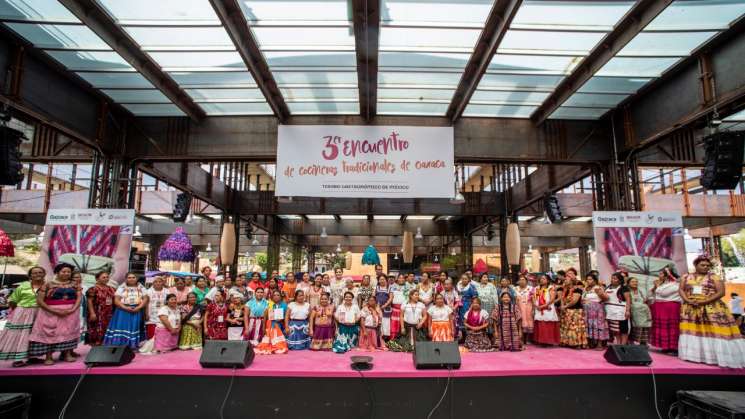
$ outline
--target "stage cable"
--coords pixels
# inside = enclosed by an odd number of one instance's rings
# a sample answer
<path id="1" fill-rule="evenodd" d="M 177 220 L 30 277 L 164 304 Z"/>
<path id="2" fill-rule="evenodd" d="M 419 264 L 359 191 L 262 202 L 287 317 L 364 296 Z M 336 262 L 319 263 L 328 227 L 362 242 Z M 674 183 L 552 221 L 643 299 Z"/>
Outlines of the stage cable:
<path id="1" fill-rule="evenodd" d="M 71 393 L 59 414 L 58 419 L 64 419 L 65 414 L 73 398 L 86 375 L 91 371 L 92 365 L 88 365 L 86 369 L 82 372 L 78 380 Z"/>
<path id="2" fill-rule="evenodd" d="M 655 409 L 658 419 L 663 419 L 659 409 L 658 403 L 657 392 L 657 387 L 655 374 L 653 369 L 650 364 L 648 367 L 651 373 L 653 386 L 653 393 L 654 405 Z"/>
<path id="3" fill-rule="evenodd" d="M 371 385 L 369 381 L 360 369 L 356 369 L 363 381 L 367 389 L 370 406 L 370 419 L 374 419 L 375 415 L 375 406 L 376 400 L 375 402 L 374 392 Z"/>
<path id="4" fill-rule="evenodd" d="M 236 376 L 237 368 L 233 366 L 230 382 L 224 398 L 220 408 L 219 411 L 219 415 L 220 419 L 224 419 L 224 410 L 229 397 L 231 393 L 234 382 L 235 376 Z"/>
<path id="5" fill-rule="evenodd" d="M 442 395 L 437 403 L 432 409 L 427 416 L 426 419 L 431 419 L 431 418 L 434 413 L 439 407 L 447 394 L 450 386 L 450 382 L 452 377 L 452 368 L 448 366 L 448 377 L 447 379 L 445 388 L 442 394 Z"/>

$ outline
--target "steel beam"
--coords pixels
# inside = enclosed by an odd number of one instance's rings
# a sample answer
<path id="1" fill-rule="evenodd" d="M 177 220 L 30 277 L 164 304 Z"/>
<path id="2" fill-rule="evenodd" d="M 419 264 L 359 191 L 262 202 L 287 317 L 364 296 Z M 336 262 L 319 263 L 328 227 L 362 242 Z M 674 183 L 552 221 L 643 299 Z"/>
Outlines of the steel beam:
<path id="1" fill-rule="evenodd" d="M 549 97 L 531 114 L 531 119 L 537 125 L 542 123 L 600 69 L 615 56 L 658 15 L 669 5 L 674 1 L 672 0 L 638 0 L 635 4 L 619 22 L 611 32 L 607 34 L 573 71 L 563 80 Z"/>
<path id="2" fill-rule="evenodd" d="M 214 206 L 223 210 L 235 209 L 232 200 L 235 195 L 235 191 L 220 180 L 214 177 L 208 172 L 201 168 L 199 164 L 195 163 L 178 162 L 154 162 L 152 163 L 142 163 L 138 166 L 140 170 L 181 190 L 190 193 L 197 198 Z"/>
<path id="3" fill-rule="evenodd" d="M 252 74 L 255 82 L 264 95 L 268 103 L 280 123 L 289 118 L 290 112 L 265 59 L 250 29 L 249 24 L 237 0 L 209 0 L 212 6 L 232 40 L 245 64 Z"/>
<path id="4" fill-rule="evenodd" d="M 167 73 L 163 71 L 157 63 L 147 54 L 136 43 L 114 20 L 102 7 L 96 0 L 60 0 L 60 2 L 84 24 L 96 34 L 136 70 L 148 80 L 186 114 L 195 121 L 199 121 L 205 116 L 205 112 L 191 99 Z"/>
<path id="5" fill-rule="evenodd" d="M 380 24 L 380 0 L 352 0 L 352 11 L 355 40 L 360 111 L 361 117 L 370 122 L 376 116 L 377 92 L 378 55 Z"/>
<path id="6" fill-rule="evenodd" d="M 461 116 L 489 65 L 523 0 L 496 0 L 491 10 L 472 55 L 467 64 L 446 114 L 447 118 L 454 123 Z"/>
<path id="7" fill-rule="evenodd" d="M 532 173 L 526 178 L 514 185 L 507 191 L 508 197 L 508 212 L 515 212 L 543 198 L 546 193 L 551 193 L 570 185 L 580 179 L 591 174 L 591 170 L 589 167 L 577 166 L 566 166 L 552 165 L 550 166 L 542 166 Z"/>

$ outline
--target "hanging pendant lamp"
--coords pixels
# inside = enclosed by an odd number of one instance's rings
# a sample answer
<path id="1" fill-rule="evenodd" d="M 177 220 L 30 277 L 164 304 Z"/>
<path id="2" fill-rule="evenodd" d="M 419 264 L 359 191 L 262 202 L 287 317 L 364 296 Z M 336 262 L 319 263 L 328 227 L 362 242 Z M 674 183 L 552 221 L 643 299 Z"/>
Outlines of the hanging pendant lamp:
<path id="1" fill-rule="evenodd" d="M 226 222 L 223 226 L 220 244 L 220 258 L 224 265 L 230 265 L 234 264 L 236 239 L 235 228 L 235 224 L 228 222 Z"/>
<path id="2" fill-rule="evenodd" d="M 414 247 L 414 239 L 413 234 L 409 231 L 405 231 L 403 234 L 403 246 L 402 250 L 404 263 L 413 263 Z"/>
<path id="3" fill-rule="evenodd" d="M 520 265 L 520 251 L 521 247 L 520 238 L 520 234 L 518 224 L 514 222 L 512 222 L 507 225 L 506 236 L 506 250 L 508 263 L 511 265 Z"/>

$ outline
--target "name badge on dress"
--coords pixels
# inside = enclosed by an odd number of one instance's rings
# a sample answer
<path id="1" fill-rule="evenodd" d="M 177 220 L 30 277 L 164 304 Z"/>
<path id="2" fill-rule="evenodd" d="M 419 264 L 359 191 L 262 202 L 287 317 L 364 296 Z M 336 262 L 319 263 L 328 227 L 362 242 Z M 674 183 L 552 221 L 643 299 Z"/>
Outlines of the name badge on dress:
<path id="1" fill-rule="evenodd" d="M 219 315 L 217 321 L 219 323 L 225 322 L 224 321 L 224 317 L 221 315 Z"/>
<path id="2" fill-rule="evenodd" d="M 692 294 L 697 295 L 699 295 L 703 294 L 703 287 L 700 285 L 696 285 L 692 286 Z"/>
<path id="3" fill-rule="evenodd" d="M 112 305 L 112 299 L 111 297 L 107 297 L 105 301 L 105 305 Z"/>
<path id="4" fill-rule="evenodd" d="M 283 309 L 279 308 L 275 308 L 274 310 L 273 308 L 273 319 L 276 320 L 282 319 L 284 317 L 283 314 Z"/>
<path id="5" fill-rule="evenodd" d="M 345 316 L 344 318 L 346 323 L 354 323 L 355 319 L 354 313 L 351 311 L 347 311 L 346 313 L 345 311 Z"/>

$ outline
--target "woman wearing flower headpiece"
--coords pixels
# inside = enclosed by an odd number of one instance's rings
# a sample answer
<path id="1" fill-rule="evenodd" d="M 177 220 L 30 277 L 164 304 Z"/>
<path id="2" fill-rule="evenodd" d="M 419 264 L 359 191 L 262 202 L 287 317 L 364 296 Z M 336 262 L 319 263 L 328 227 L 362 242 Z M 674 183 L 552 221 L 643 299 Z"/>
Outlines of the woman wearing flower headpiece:
<path id="1" fill-rule="evenodd" d="M 710 272 L 712 265 L 711 260 L 706 256 L 701 255 L 694 260 L 695 272 L 684 276 L 680 286 L 679 294 L 683 302 L 681 313 L 680 334 L 678 352 L 681 359 L 733 368 L 745 368 L 745 341 L 735 323 L 734 318 L 726 305 L 721 299 L 725 293 L 724 284 L 718 276 Z"/>

